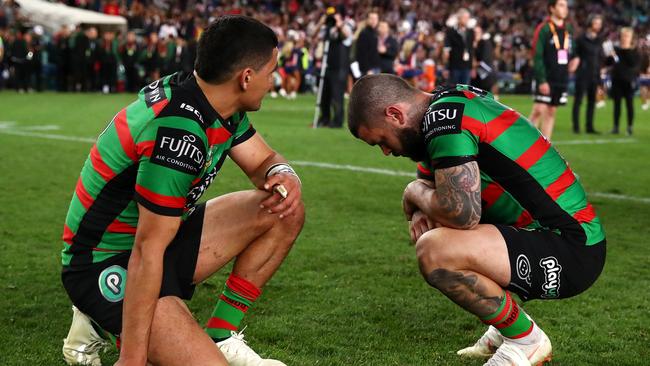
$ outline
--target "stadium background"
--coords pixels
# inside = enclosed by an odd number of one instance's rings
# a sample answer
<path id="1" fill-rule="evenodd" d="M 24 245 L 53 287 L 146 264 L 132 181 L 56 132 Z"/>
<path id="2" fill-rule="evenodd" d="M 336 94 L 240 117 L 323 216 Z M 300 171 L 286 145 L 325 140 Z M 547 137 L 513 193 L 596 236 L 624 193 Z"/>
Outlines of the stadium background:
<path id="1" fill-rule="evenodd" d="M 245 321 L 249 340 L 263 355 L 277 357 L 292 365 L 448 365 L 463 364 L 454 351 L 473 342 L 483 331 L 479 324 L 421 281 L 400 208 L 401 193 L 415 167 L 404 159 L 388 159 L 352 138 L 346 130 L 308 128 L 313 115 L 314 97 L 309 88 L 294 100 L 267 98 L 261 111 L 250 116 L 268 142 L 292 161 L 303 179 L 308 224 L 288 259 Z M 0 207 L 0 333 L 1 365 L 63 365 L 59 348 L 70 321 L 69 302 L 60 284 L 59 240 L 64 215 L 82 163 L 93 140 L 117 110 L 135 97 L 129 93 L 99 96 L 101 64 L 95 61 L 82 79 L 91 93 L 64 93 L 50 92 L 22 94 L 12 90 L 0 91 L 0 182 L 3 190 Z M 650 327 L 645 322 L 650 306 L 650 255 L 646 246 L 650 231 L 650 175 L 647 162 L 649 137 L 648 113 L 641 109 L 638 99 L 635 137 L 573 135 L 570 131 L 570 107 L 560 108 L 554 141 L 580 177 L 606 228 L 609 244 L 608 263 L 600 280 L 585 294 L 569 300 L 525 304 L 554 341 L 556 365 L 644 365 L 649 358 Z M 382 19 L 429 19 L 430 32 L 421 42 L 433 41 L 429 52 L 435 55 L 436 34 L 442 30 L 449 14 L 464 4 L 480 22 L 496 27 L 494 19 L 513 19 L 502 32 L 503 43 L 511 42 L 513 58 L 501 57 L 499 63 L 517 65 L 517 56 L 528 57 L 525 48 L 536 23 L 543 18 L 545 2 L 504 1 L 479 3 L 413 2 L 400 12 L 405 3 L 377 2 Z M 141 3 L 143 24 L 159 15 L 161 25 L 167 16 L 194 21 L 194 38 L 213 15 L 236 12 L 257 16 L 286 35 L 299 16 L 316 22 L 326 9 L 321 3 L 267 2 L 250 1 L 245 3 L 214 2 L 214 7 L 189 2 L 175 10 L 163 11 L 164 2 Z M 647 34 L 647 2 L 577 2 L 571 10 L 572 22 L 578 26 L 591 11 L 605 14 L 605 25 L 613 40 L 620 25 L 635 25 L 639 48 L 648 47 L 642 35 Z M 30 32 L 39 41 L 43 91 L 58 88 L 54 58 L 58 34 L 48 34 L 19 16 L 11 2 L 3 2 L 0 23 L 5 52 L 13 34 Z M 207 317 L 228 271 L 223 270 L 200 288 L 190 307 L 201 322 Z M 234 190 L 251 188 L 248 180 L 229 162 L 206 196 L 211 197 Z M 502 101 L 526 115 L 532 104 L 530 96 L 508 95 L 508 82 L 503 82 Z M 610 103 L 596 112 L 596 127 L 604 130 L 611 126 L 612 111 Z M 356 22 L 364 19 L 369 2 L 345 2 Z M 115 9 L 114 2 L 88 2 L 73 4 L 97 10 Z M 114 92 L 126 87 L 125 75 L 117 64 Z M 15 67 L 4 80 L 5 88 L 15 88 Z M 524 77 L 513 68 L 513 92 Z M 115 362 L 117 352 L 110 350 L 104 357 L 104 364 Z M 119 12 L 139 7 L 135 1 L 126 7 L 117 6 Z M 151 75 L 139 68 L 141 85 Z M 37 91 L 37 79 L 32 72 L 31 87 Z M 120 50 L 119 40 L 113 40 L 110 49 Z M 10 70 L 6 51 L 2 70 Z M 155 49 L 170 48 L 165 41 Z M 72 91 L 72 75 L 66 78 Z"/>

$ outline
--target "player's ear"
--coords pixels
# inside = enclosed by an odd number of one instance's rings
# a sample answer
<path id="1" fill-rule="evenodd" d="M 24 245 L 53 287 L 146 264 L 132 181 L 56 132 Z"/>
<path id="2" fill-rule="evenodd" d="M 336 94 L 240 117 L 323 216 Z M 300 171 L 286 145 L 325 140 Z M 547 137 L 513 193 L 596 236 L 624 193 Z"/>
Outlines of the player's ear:
<path id="1" fill-rule="evenodd" d="M 248 88 L 250 84 L 252 78 L 253 70 L 250 68 L 246 68 L 240 73 L 239 78 L 239 84 L 242 91 L 246 91 Z"/>
<path id="2" fill-rule="evenodd" d="M 393 124 L 397 126 L 401 126 L 406 122 L 405 117 L 405 115 L 402 110 L 398 105 L 389 105 L 389 106 L 385 108 L 385 116 L 389 122 L 389 123 Z"/>

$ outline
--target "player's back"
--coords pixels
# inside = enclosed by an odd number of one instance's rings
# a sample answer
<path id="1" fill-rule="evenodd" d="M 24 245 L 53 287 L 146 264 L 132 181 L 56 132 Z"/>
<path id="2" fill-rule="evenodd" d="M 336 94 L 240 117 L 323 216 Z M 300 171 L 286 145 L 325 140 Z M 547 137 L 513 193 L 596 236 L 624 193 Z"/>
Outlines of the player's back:
<path id="1" fill-rule="evenodd" d="M 84 164 L 72 198 L 64 227 L 62 261 L 65 267 L 78 268 L 101 261 L 132 248 L 138 220 L 138 203 L 157 214 L 175 216 L 184 216 L 213 180 L 231 146 L 250 134 L 249 123 L 245 114 L 236 114 L 228 120 L 223 120 L 205 98 L 193 77 L 182 81 L 177 73 L 166 77 L 143 88 L 136 100 L 117 114 L 99 136 Z"/>
<path id="2" fill-rule="evenodd" d="M 519 113 L 493 99 L 491 95 L 479 89 L 459 85 L 437 93 L 425 118 L 425 131 L 430 155 L 434 162 L 438 158 L 461 156 L 475 156 L 481 172 L 482 186 L 483 222 L 506 224 L 530 228 L 544 227 L 558 230 L 567 235 L 576 235 L 589 246 L 604 240 L 603 230 L 593 208 L 587 201 L 584 189 L 566 162 L 548 140 Z M 444 118 L 434 121 L 435 116 L 430 117 L 430 127 L 426 127 L 427 117 L 433 114 Z"/>

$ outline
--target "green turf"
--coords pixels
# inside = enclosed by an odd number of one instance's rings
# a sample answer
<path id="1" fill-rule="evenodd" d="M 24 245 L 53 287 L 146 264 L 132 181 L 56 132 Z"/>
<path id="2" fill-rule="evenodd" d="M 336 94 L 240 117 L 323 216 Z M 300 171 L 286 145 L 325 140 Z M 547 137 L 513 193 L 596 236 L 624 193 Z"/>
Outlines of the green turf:
<path id="1" fill-rule="evenodd" d="M 454 351 L 473 342 L 485 328 L 472 316 L 462 311 L 421 280 L 400 207 L 401 193 L 410 178 L 303 166 L 297 168 L 304 184 L 304 198 L 308 213 L 307 224 L 292 253 L 244 320 L 250 344 L 263 355 L 276 357 L 291 365 L 462 365 Z M 552 339 L 555 350 L 554 365 L 638 365 L 649 363 L 650 257 L 648 246 L 650 215 L 650 174 L 647 170 L 650 153 L 650 113 L 638 108 L 635 135 L 632 143 L 577 145 L 558 145 L 561 151 L 581 178 L 588 192 L 612 193 L 646 198 L 646 202 L 595 197 L 591 199 L 601 216 L 608 235 L 608 262 L 602 277 L 589 291 L 575 298 L 561 301 L 532 301 L 525 307 Z M 63 365 L 60 348 L 70 322 L 70 303 L 59 281 L 61 236 L 65 212 L 90 143 L 0 134 L 0 346 L 0 365 Z M 266 99 L 262 111 L 250 115 L 256 127 L 271 145 L 290 159 L 412 171 L 414 165 L 405 159 L 387 158 L 353 138 L 346 130 L 308 129 L 313 114 L 313 97 L 300 97 L 296 102 Z M 129 95 L 19 94 L 4 92 L 0 94 L 0 121 L 16 121 L 11 130 L 37 125 L 59 125 L 59 130 L 33 132 L 93 138 L 116 112 L 133 98 Z M 227 273 L 227 268 L 199 287 L 190 307 L 200 321 L 207 320 Z M 252 187 L 243 174 L 229 161 L 205 198 Z M 599 139 L 612 140 L 615 136 L 576 136 L 570 133 L 570 107 L 560 108 L 554 141 Z M 608 131 L 611 125 L 611 103 L 596 112 L 598 130 Z M 531 110 L 530 97 L 503 97 L 503 101 L 526 114 Z M 117 359 L 115 350 L 105 354 L 104 365 L 110 365 Z"/>

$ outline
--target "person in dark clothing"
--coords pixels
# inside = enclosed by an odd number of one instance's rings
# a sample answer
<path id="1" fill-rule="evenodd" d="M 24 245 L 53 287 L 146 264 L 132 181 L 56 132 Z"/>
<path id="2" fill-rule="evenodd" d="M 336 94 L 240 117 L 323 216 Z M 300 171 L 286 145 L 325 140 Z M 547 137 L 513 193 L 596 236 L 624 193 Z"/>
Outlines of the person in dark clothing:
<path id="1" fill-rule="evenodd" d="M 16 33 L 16 37 L 11 46 L 10 51 L 10 61 L 15 73 L 15 87 L 18 92 L 25 92 L 28 87 L 29 78 L 28 61 L 28 46 L 26 42 L 24 33 L 20 30 Z"/>
<path id="2" fill-rule="evenodd" d="M 129 92 L 137 92 L 141 86 L 138 73 L 138 63 L 140 56 L 140 50 L 136 41 L 136 34 L 132 31 L 127 32 L 126 42 L 122 46 L 120 50 L 120 57 L 124 66 L 125 74 L 126 90 Z"/>
<path id="3" fill-rule="evenodd" d="M 27 61 L 26 68 L 27 66 L 27 86 L 30 91 L 36 90 L 37 91 L 42 91 L 43 77 L 42 52 L 42 47 L 40 39 L 38 36 L 31 33 L 25 33 L 25 41 L 27 45 L 27 50 L 28 50 L 26 59 Z"/>
<path id="4" fill-rule="evenodd" d="M 160 56 L 158 50 L 158 37 L 157 33 L 153 32 L 149 34 L 146 47 L 141 54 L 142 62 L 145 72 L 145 83 L 149 83 L 159 79 L 161 75 L 160 74 L 161 63 Z"/>
<path id="5" fill-rule="evenodd" d="M 343 124 L 343 111 L 344 95 L 349 66 L 349 47 L 343 43 L 351 34 L 351 30 L 343 21 L 340 14 L 334 14 L 335 23 L 331 27 L 325 26 L 325 37 L 329 37 L 329 43 L 328 56 L 321 99 L 320 108 L 321 115 L 318 124 L 319 126 L 324 127 L 341 128 Z M 331 119 L 331 110 L 333 109 L 334 115 Z"/>
<path id="6" fill-rule="evenodd" d="M 117 68 L 119 60 L 119 57 L 115 40 L 115 36 L 113 32 L 104 32 L 100 48 L 98 46 L 97 55 L 100 66 L 100 81 L 102 92 L 106 94 L 115 91 L 117 86 Z"/>
<path id="7" fill-rule="evenodd" d="M 89 66 L 89 60 L 87 56 L 89 53 L 90 43 L 89 39 L 84 30 L 79 29 L 72 35 L 70 40 L 71 50 L 71 58 L 75 63 L 75 67 L 72 68 L 73 89 L 76 91 L 83 91 L 87 90 L 85 78 L 86 70 Z"/>
<path id="8" fill-rule="evenodd" d="M 587 94 L 586 127 L 586 132 L 594 134 L 598 133 L 594 128 L 593 122 L 597 88 L 600 82 L 600 68 L 602 63 L 603 55 L 602 46 L 603 40 L 600 34 L 602 27 L 602 18 L 599 14 L 588 18 L 588 28 L 581 37 L 577 39 L 576 44 L 575 55 L 580 61 L 576 74 L 574 103 L 572 112 L 573 132 L 580 133 L 580 110 L 582 99 L 585 93 Z"/>
<path id="9" fill-rule="evenodd" d="M 359 34 L 356 44 L 355 60 L 359 63 L 359 66 L 362 75 L 377 73 L 380 71 L 380 55 L 378 49 L 378 41 L 377 28 L 379 20 L 378 14 L 375 12 L 369 12 L 367 18 L 365 27 Z"/>
<path id="10" fill-rule="evenodd" d="M 633 131 L 634 109 L 634 96 L 637 78 L 639 73 L 640 61 L 640 57 L 639 53 L 633 46 L 633 40 L 634 34 L 632 28 L 625 27 L 620 30 L 620 46 L 614 48 L 614 52 L 609 55 L 607 63 L 613 65 L 611 72 L 611 95 L 614 101 L 614 125 L 611 133 L 615 134 L 619 134 L 619 123 L 621 112 L 621 99 L 625 99 L 627 111 L 627 134 L 632 135 Z"/>
<path id="11" fill-rule="evenodd" d="M 56 71 L 57 75 L 56 86 L 57 90 L 65 92 L 69 91 L 69 83 L 71 68 L 71 57 L 72 49 L 70 46 L 70 32 L 67 26 L 63 26 L 55 36 L 54 51 L 54 61 L 56 64 Z"/>
<path id="12" fill-rule="evenodd" d="M 395 74 L 394 63 L 399 51 L 399 46 L 398 42 L 391 34 L 391 30 L 389 24 L 383 20 L 378 26 L 378 50 L 380 58 L 380 71 L 383 73 L 388 73 Z"/>
<path id="13" fill-rule="evenodd" d="M 550 16 L 543 20 L 536 28 L 533 39 L 532 48 L 534 75 L 534 99 L 533 108 L 529 119 L 542 133 L 547 139 L 551 139 L 555 123 L 557 108 L 566 105 L 569 79 L 569 74 L 575 71 L 578 61 L 572 54 L 574 50 L 573 28 L 566 20 L 569 13 L 568 0 L 548 0 L 547 7 Z"/>
<path id="14" fill-rule="evenodd" d="M 94 27 L 90 27 L 86 32 L 88 39 L 88 48 L 85 55 L 87 64 L 85 71 L 85 80 L 87 84 L 87 90 L 91 91 L 95 91 L 99 89 L 100 80 L 99 76 L 100 66 L 98 56 L 98 51 L 100 47 L 100 41 L 98 38 L 98 30 Z"/>
<path id="15" fill-rule="evenodd" d="M 447 28 L 445 38 L 444 59 L 447 66 L 448 80 L 448 84 L 469 84 L 472 65 L 474 34 L 473 30 L 467 28 L 470 17 L 468 9 L 462 8 L 456 14 L 457 26 Z"/>
<path id="16" fill-rule="evenodd" d="M 493 87 L 497 80 L 497 76 L 495 64 L 494 49 L 494 45 L 488 33 L 484 34 L 481 27 L 477 26 L 474 29 L 475 44 L 474 48 L 475 58 L 474 62 L 476 71 L 471 84 L 485 91 L 491 92 Z"/>

